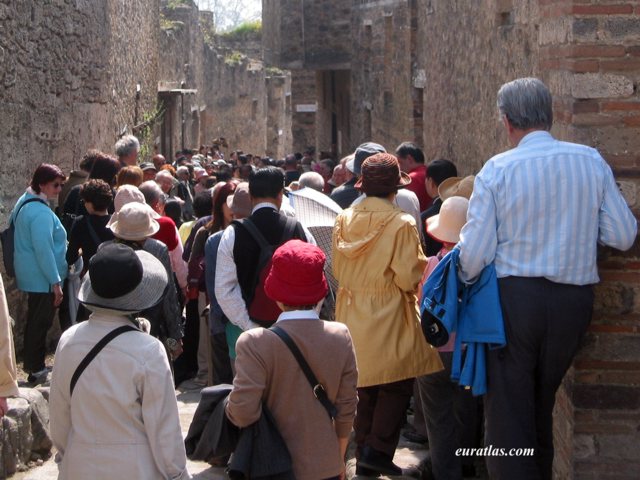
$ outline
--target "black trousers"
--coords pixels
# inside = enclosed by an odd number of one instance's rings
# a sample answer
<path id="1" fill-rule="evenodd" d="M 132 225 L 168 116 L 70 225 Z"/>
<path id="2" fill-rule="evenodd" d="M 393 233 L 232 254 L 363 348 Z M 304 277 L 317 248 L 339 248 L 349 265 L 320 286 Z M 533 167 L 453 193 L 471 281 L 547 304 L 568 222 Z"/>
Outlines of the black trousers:
<path id="1" fill-rule="evenodd" d="M 227 342 L 225 333 L 218 333 L 220 334 L 210 335 L 212 378 L 213 385 L 217 385 L 223 383 L 232 384 L 234 375 L 232 371 Z"/>
<path id="2" fill-rule="evenodd" d="M 374 386 L 358 388 L 358 403 L 356 417 L 354 423 L 355 436 L 358 458 L 363 446 L 369 446 L 376 450 L 384 453 L 393 458 L 399 439 L 400 432 L 405 420 L 405 413 L 413 392 L 414 378 L 396 382 Z"/>
<path id="3" fill-rule="evenodd" d="M 488 389 L 485 399 L 486 433 L 486 446 L 497 448 L 534 448 L 534 456 L 487 456 L 487 466 L 492 480 L 505 480 L 552 479 L 553 451 L 552 416 L 556 392 L 578 349 L 580 342 L 591 320 L 594 296 L 591 286 L 579 286 L 555 283 L 543 278 L 506 277 L 498 280 L 507 341 L 506 348 L 488 351 L 487 360 Z"/>
<path id="4" fill-rule="evenodd" d="M 55 313 L 55 307 L 53 306 L 54 298 L 54 293 L 44 293 L 28 292 L 28 303 L 27 320 L 24 335 L 23 362 L 25 371 L 32 373 L 45 369 L 46 341 L 47 332 L 52 326 Z"/>
<path id="5" fill-rule="evenodd" d="M 456 449 L 478 447 L 476 440 L 478 409 L 478 398 L 473 397 L 470 390 L 465 390 L 450 379 L 453 353 L 449 352 L 441 352 L 440 356 L 444 366 L 444 370 L 417 378 L 418 385 L 427 428 L 433 475 L 436 480 L 462 480 L 462 465 L 473 465 L 474 456 L 455 456 Z"/>

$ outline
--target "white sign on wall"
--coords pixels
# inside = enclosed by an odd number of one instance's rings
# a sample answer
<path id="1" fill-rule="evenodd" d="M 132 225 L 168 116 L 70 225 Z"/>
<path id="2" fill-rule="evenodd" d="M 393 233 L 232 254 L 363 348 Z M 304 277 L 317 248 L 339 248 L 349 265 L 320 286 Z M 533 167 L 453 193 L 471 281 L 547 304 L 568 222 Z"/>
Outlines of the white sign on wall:
<path id="1" fill-rule="evenodd" d="M 315 104 L 297 104 L 296 107 L 296 112 L 301 113 L 313 113 L 317 112 L 317 104 L 313 103 Z"/>

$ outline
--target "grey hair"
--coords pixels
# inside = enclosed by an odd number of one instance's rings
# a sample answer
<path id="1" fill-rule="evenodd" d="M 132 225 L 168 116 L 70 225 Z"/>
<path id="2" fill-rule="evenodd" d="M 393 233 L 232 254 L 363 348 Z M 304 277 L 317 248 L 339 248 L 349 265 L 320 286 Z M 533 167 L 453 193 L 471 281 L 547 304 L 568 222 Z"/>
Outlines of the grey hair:
<path id="1" fill-rule="evenodd" d="M 321 174 L 314 172 L 305 172 L 300 176 L 298 181 L 300 188 L 307 187 L 314 189 L 321 192 L 323 191 L 325 182 Z"/>
<path id="2" fill-rule="evenodd" d="M 162 190 L 158 184 L 154 180 L 150 180 L 142 183 L 138 188 L 141 191 L 145 198 L 146 203 L 151 206 L 155 205 L 159 201 L 161 201 L 164 194 Z"/>
<path id="3" fill-rule="evenodd" d="M 139 152 L 140 146 L 138 139 L 132 135 L 126 135 L 116 142 L 115 147 L 115 152 L 118 157 L 125 157 L 129 155 L 134 151 Z"/>
<path id="4" fill-rule="evenodd" d="M 534 128 L 542 128 L 550 131 L 553 121 L 552 98 L 550 91 L 542 81 L 536 78 L 529 77 L 517 79 L 504 84 L 498 91 L 497 104 L 500 113 L 505 116 L 513 127 L 520 130 L 526 130 Z"/>

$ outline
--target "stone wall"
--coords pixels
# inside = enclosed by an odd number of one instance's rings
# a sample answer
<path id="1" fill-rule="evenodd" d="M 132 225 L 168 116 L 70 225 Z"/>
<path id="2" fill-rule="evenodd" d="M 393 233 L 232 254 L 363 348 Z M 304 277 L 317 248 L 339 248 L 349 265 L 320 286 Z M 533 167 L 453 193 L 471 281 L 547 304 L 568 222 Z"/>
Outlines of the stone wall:
<path id="1" fill-rule="evenodd" d="M 316 127 L 315 127 L 317 107 L 316 78 L 316 72 L 308 70 L 295 70 L 291 72 L 292 118 L 292 137 L 293 147 L 292 151 L 302 153 L 307 147 L 316 145 Z"/>
<path id="2" fill-rule="evenodd" d="M 206 12 L 199 12 L 193 3 L 170 8 L 164 4 L 160 48 L 159 76 L 161 95 L 166 111 L 162 124 L 156 128 L 156 134 L 160 139 L 160 149 L 165 156 L 171 156 L 179 148 L 195 148 L 201 144 L 211 144 L 214 139 L 224 137 L 229 145 L 229 150 L 241 149 L 254 154 L 276 156 L 291 149 L 291 121 L 287 108 L 291 92 L 289 76 L 286 72 L 266 70 L 260 58 L 252 58 L 262 51 L 258 46 L 259 34 L 250 34 L 243 36 L 215 35 L 207 29 Z M 283 83 L 279 81 L 280 76 L 285 79 Z M 182 129 L 184 120 L 184 141 Z"/>

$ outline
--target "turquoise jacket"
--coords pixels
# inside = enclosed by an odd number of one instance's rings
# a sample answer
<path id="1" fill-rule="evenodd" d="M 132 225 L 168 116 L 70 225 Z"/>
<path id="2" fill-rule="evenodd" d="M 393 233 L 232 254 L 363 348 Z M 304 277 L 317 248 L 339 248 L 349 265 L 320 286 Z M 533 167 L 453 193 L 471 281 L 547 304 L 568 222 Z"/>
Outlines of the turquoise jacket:
<path id="1" fill-rule="evenodd" d="M 17 286 L 19 290 L 27 292 L 47 293 L 52 291 L 52 286 L 59 283 L 66 278 L 68 269 L 65 257 L 67 245 L 66 233 L 59 219 L 49 207 L 39 202 L 31 202 L 21 210 L 15 222 L 14 253 L 14 261 Z M 25 200 L 38 197 L 26 191 L 18 201 L 11 215 L 12 221 L 18 208 Z"/>

